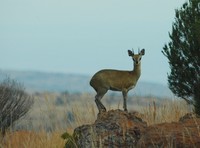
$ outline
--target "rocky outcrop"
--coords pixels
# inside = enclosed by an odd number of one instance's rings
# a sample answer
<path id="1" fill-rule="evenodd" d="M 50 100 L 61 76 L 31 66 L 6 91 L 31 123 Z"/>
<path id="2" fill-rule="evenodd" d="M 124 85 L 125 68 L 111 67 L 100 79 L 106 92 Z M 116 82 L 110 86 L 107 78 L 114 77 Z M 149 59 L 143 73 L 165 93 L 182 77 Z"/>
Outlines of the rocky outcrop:
<path id="1" fill-rule="evenodd" d="M 75 140 L 77 145 L 82 148 L 101 147 L 134 147 L 137 143 L 137 142 L 141 137 L 142 134 L 147 126 L 147 123 L 142 120 L 137 112 L 128 113 L 120 110 L 113 110 L 100 114 L 94 124 L 90 125 L 84 125 L 79 127 L 74 130 Z"/>
<path id="2" fill-rule="evenodd" d="M 142 115 L 136 112 L 129 113 L 119 110 L 112 110 L 98 115 L 97 119 L 94 124 L 88 125 L 83 125 L 75 129 L 73 134 L 74 140 L 77 146 L 81 148 L 89 148 L 96 147 L 94 148 L 103 147 L 107 147 L 111 148 L 114 147 L 132 148 L 137 147 L 141 148 L 168 147 L 175 147 L 179 148 L 185 147 L 189 148 L 190 147 L 200 147 L 200 118 L 196 118 L 193 114 L 189 114 L 181 118 L 179 122 L 169 123 L 165 123 L 149 126 L 148 127 L 146 122 L 142 120 Z"/>
<path id="3" fill-rule="evenodd" d="M 174 148 L 172 147 L 181 148 L 195 148 L 200 147 L 200 118 L 198 118 L 193 114 L 186 114 L 185 116 L 181 117 L 179 122 L 167 123 L 165 123 L 154 125 L 147 127 L 145 132 L 141 137 L 137 144 L 137 147 L 153 148 L 154 147 L 165 147 Z"/>

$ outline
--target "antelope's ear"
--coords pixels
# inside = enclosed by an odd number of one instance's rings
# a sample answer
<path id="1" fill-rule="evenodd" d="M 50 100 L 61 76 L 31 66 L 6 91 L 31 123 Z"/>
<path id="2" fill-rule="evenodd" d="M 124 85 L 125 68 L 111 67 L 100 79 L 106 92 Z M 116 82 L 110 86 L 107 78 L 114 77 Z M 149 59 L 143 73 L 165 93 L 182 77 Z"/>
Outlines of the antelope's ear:
<path id="1" fill-rule="evenodd" d="M 145 55 L 145 49 L 143 49 L 140 51 L 140 55 Z"/>
<path id="2" fill-rule="evenodd" d="M 135 54 L 130 50 L 128 50 L 128 54 L 129 56 L 133 56 Z"/>

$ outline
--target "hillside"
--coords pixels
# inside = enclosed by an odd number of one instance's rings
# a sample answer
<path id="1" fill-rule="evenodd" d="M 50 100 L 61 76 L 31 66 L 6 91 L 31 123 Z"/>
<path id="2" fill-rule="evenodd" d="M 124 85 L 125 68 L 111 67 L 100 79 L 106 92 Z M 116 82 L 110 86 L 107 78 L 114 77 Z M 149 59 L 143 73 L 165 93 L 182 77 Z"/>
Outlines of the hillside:
<path id="1" fill-rule="evenodd" d="M 89 83 L 91 76 L 86 75 L 74 74 L 54 73 L 39 72 L 31 71 L 1 71 L 1 77 L 5 77 L 5 75 L 7 75 L 16 80 L 24 85 L 27 91 L 32 92 L 40 92 L 44 91 L 57 92 L 64 92 L 66 91 L 72 93 L 80 93 L 84 92 L 95 93 L 95 91 L 90 87 Z M 166 97 L 172 98 L 172 94 L 170 90 L 165 86 L 161 84 L 155 83 L 143 82 L 145 81 L 139 81 L 135 89 L 131 90 L 130 93 L 139 96 L 154 96 L 163 98 Z"/>

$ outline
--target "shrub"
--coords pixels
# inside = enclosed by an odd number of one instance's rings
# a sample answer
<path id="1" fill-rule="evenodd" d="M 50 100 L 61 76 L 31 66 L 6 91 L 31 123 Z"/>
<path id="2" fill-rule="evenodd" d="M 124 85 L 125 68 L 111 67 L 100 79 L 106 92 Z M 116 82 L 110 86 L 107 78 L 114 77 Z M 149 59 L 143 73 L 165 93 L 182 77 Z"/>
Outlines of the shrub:
<path id="1" fill-rule="evenodd" d="M 172 26 L 172 33 L 169 34 L 170 42 L 163 47 L 163 54 L 168 58 L 171 71 L 168 77 L 169 87 L 174 94 L 190 103 L 194 105 L 196 114 L 200 115 L 200 0 L 190 0 L 187 2 L 185 2 L 181 8 L 176 10 L 175 21 Z"/>
<path id="2" fill-rule="evenodd" d="M 3 137 L 5 135 L 6 129 L 7 129 L 14 124 L 13 123 L 19 119 L 26 114 L 29 110 L 33 103 L 33 98 L 24 91 L 24 89 L 21 84 L 15 81 L 16 80 L 12 80 L 9 78 L 7 78 L 0 83 L 0 133 Z"/>

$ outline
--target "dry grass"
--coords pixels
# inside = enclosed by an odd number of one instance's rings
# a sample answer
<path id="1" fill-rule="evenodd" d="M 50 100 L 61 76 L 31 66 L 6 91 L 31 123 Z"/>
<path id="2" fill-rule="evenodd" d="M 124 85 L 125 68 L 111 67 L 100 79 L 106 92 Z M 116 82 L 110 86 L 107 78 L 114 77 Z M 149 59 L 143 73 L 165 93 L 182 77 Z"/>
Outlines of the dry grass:
<path id="1" fill-rule="evenodd" d="M 155 100 L 151 100 L 147 106 L 142 108 L 142 110 L 140 111 L 144 116 L 144 120 L 150 125 L 166 122 L 170 123 L 171 122 L 177 122 L 180 118 L 181 117 L 185 115 L 186 113 L 191 112 L 191 108 L 190 107 L 185 101 L 179 100 L 165 100 L 160 104 L 158 106 Z"/>
<path id="2" fill-rule="evenodd" d="M 59 148 L 64 147 L 65 142 L 61 139 L 60 134 L 61 136 L 62 132 L 56 132 L 56 131 L 52 133 L 47 133 L 44 131 L 39 132 L 29 131 L 14 131 L 16 132 L 8 133 L 6 135 L 4 141 L 2 145 L 2 147 L 9 148 L 47 148 Z"/>
<path id="3" fill-rule="evenodd" d="M 95 106 L 93 95 L 87 94 L 81 94 L 81 96 L 62 96 L 64 101 L 61 105 L 57 105 L 56 102 L 60 94 L 50 94 L 42 94 L 36 97 L 35 98 L 35 103 L 29 114 L 25 118 L 20 120 L 15 126 L 18 131 L 14 130 L 14 132 L 7 132 L 5 138 L 0 143 L 0 148 L 47 148 L 57 148 L 64 147 L 65 141 L 60 137 L 64 132 L 73 133 L 73 129 L 80 125 L 93 123 L 96 119 L 97 111 L 96 104 Z M 165 100 L 161 101 L 158 99 L 150 99 L 152 98 L 144 99 L 140 98 L 139 103 L 135 102 L 133 104 L 129 104 L 129 108 L 135 109 L 137 111 L 143 114 L 145 121 L 150 125 L 157 123 L 178 121 L 178 119 L 189 111 L 188 107 L 183 101 L 177 100 Z M 106 104 L 106 98 L 103 102 L 108 109 L 122 109 L 122 101 L 115 102 Z M 73 117 L 70 121 L 68 115 L 70 115 Z"/>

